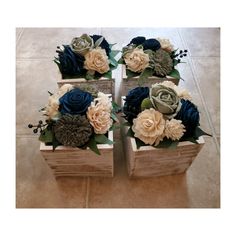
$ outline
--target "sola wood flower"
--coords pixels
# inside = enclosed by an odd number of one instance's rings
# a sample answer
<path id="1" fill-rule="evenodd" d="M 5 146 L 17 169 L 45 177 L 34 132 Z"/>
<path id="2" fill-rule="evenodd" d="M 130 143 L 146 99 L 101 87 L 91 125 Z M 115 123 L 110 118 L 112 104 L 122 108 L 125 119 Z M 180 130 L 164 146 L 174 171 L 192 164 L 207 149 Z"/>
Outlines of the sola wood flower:
<path id="1" fill-rule="evenodd" d="M 106 54 L 106 53 L 105 49 L 97 48 L 90 51 L 85 55 L 85 59 L 84 68 L 90 71 L 96 71 L 101 74 L 103 74 L 109 71 L 109 64 L 108 57 Z"/>
<path id="2" fill-rule="evenodd" d="M 144 53 L 143 49 L 139 48 L 134 48 L 133 50 L 129 51 L 124 55 L 124 59 L 128 69 L 134 72 L 142 72 L 149 64 L 149 58 L 148 54 Z"/>
<path id="3" fill-rule="evenodd" d="M 172 119 L 170 120 L 166 120 L 165 128 L 164 133 L 166 137 L 171 139 L 174 140 L 179 140 L 183 135 L 185 131 L 184 126 L 185 125 L 183 125 L 181 120 Z"/>
<path id="4" fill-rule="evenodd" d="M 174 49 L 174 48 L 169 39 L 159 38 L 157 38 L 157 39 L 160 43 L 162 49 L 168 52 L 172 52 Z"/>
<path id="5" fill-rule="evenodd" d="M 108 131 L 112 124 L 112 120 L 110 116 L 110 114 L 112 106 L 108 96 L 104 94 L 99 92 L 98 94 L 98 98 L 94 99 L 87 111 L 87 116 L 91 125 L 92 125 L 96 134 L 104 134 Z"/>
<path id="6" fill-rule="evenodd" d="M 155 73 L 159 76 L 163 76 L 163 77 L 167 75 L 172 71 L 173 67 L 173 62 L 172 58 L 171 58 L 169 53 L 162 49 L 158 49 L 154 54 L 153 59 L 154 63 L 154 67 Z"/>
<path id="7" fill-rule="evenodd" d="M 90 124 L 85 115 L 84 116 L 78 115 L 72 115 L 68 114 L 63 116 L 56 122 L 56 123 L 54 127 L 55 136 L 57 140 L 61 143 L 66 146 L 78 147 L 82 146 L 89 141 L 89 139 L 92 134 L 92 128 Z"/>
<path id="8" fill-rule="evenodd" d="M 165 120 L 163 119 L 163 115 L 159 112 L 151 108 L 152 109 L 147 109 L 140 113 L 137 118 L 133 120 L 133 124 L 132 129 L 134 132 L 134 136 L 138 138 L 146 144 L 147 144 L 154 145 L 152 144 L 158 145 L 161 140 L 162 140 L 164 136 L 163 134 L 165 126 Z"/>

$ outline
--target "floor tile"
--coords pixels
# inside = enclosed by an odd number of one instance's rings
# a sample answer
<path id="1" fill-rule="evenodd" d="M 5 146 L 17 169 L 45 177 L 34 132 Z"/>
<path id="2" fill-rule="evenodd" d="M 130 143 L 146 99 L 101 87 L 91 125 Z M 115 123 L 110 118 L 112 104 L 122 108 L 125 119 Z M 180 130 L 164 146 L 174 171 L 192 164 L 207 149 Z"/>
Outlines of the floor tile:
<path id="1" fill-rule="evenodd" d="M 220 136 L 220 58 L 216 57 L 212 58 L 196 58 L 192 59 L 194 66 L 194 70 L 196 74 L 196 77 L 198 82 L 205 102 L 207 106 L 208 112 L 209 110 L 211 120 L 213 124 L 216 135 Z"/>
<path id="2" fill-rule="evenodd" d="M 86 178 L 59 178 L 56 180 L 52 174 L 51 170 L 43 159 L 39 151 L 39 142 L 35 136 L 35 138 L 25 137 L 17 137 L 16 142 L 16 208 L 62 208 L 71 207 L 78 208 L 85 207 L 86 203 Z"/>
<path id="3" fill-rule="evenodd" d="M 41 58 L 48 57 L 53 59 L 56 54 L 56 47 L 65 44 L 69 44 L 73 37 L 79 36 L 84 33 L 93 34 L 100 34 L 101 31 L 100 28 L 24 28 L 23 34 L 17 46 L 17 58 Z"/>
<path id="4" fill-rule="evenodd" d="M 56 83 L 56 79 L 59 75 L 57 67 L 51 60 L 18 60 L 16 63 L 16 130 L 17 134 L 32 134 L 32 130 L 31 130 L 26 126 L 30 123 L 37 123 L 41 119 L 45 119 L 39 111 L 40 108 L 44 107 L 48 100 L 49 95 L 47 91 L 54 92 L 57 87 Z"/>
<path id="5" fill-rule="evenodd" d="M 196 57 L 200 56 L 203 57 L 216 56 L 220 56 L 220 28 L 183 28 L 179 30 L 182 36 L 182 37 L 186 43 L 191 55 L 191 56 Z"/>
<path id="6" fill-rule="evenodd" d="M 15 32 L 16 30 L 15 34 L 16 32 L 16 44 L 17 44 L 23 31 L 23 28 L 16 28 Z"/>
<path id="7" fill-rule="evenodd" d="M 207 137 L 206 143 L 202 151 L 189 171 L 185 174 L 155 178 L 148 178 L 132 179 L 127 176 L 127 172 L 123 149 L 121 142 L 117 139 L 114 152 L 115 154 L 115 176 L 113 179 L 99 178 L 90 178 L 89 207 L 94 208 L 176 208 L 199 207 L 219 207 L 219 159 L 215 151 L 214 143 Z M 211 153 L 207 151 L 212 150 Z"/>

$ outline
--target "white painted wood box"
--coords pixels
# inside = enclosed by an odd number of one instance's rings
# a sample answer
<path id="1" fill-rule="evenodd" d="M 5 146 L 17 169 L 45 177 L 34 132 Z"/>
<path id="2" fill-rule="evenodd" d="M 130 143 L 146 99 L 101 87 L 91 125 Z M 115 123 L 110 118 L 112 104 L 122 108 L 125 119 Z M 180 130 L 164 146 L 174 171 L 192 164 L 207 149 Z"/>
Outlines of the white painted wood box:
<path id="1" fill-rule="evenodd" d="M 53 173 L 56 177 L 61 176 L 92 176 L 113 177 L 113 168 L 114 170 L 113 164 L 114 160 L 113 159 L 113 145 L 101 144 L 97 145 L 101 155 L 96 154 L 88 148 L 85 150 L 77 148 L 62 146 L 57 147 L 54 152 L 52 149 L 52 146 L 47 146 L 41 142 L 40 147 L 40 151 L 44 159 L 50 168 L 52 169 Z M 108 138 L 113 141 L 113 131 L 109 131 Z"/>
<path id="2" fill-rule="evenodd" d="M 198 144 L 193 143 L 188 141 L 180 142 L 176 148 L 155 148 L 151 146 L 143 146 L 138 149 L 134 138 L 126 136 L 128 130 L 128 126 L 122 128 L 122 136 L 127 165 L 128 173 L 130 177 L 153 177 L 171 175 L 183 173 L 188 169 L 198 154 L 205 143 L 203 137 L 199 137 Z M 122 106 L 124 103 L 124 96 L 122 99 Z"/>
<path id="3" fill-rule="evenodd" d="M 129 78 L 129 79 L 127 78 L 126 71 L 126 66 L 124 65 L 122 65 L 122 78 L 121 87 L 122 85 L 121 95 L 124 96 L 128 94 L 128 91 L 134 88 L 139 86 L 138 83 L 138 77 Z M 164 77 L 166 78 L 162 78 L 155 76 L 150 76 L 142 86 L 145 87 L 151 87 L 151 85 L 165 81 L 170 81 L 177 85 L 179 84 L 179 79 L 174 78 L 169 76 Z"/>
<path id="4" fill-rule="evenodd" d="M 103 77 L 99 78 L 101 79 L 95 80 L 87 80 L 83 78 L 64 79 L 60 78 L 57 82 L 59 89 L 62 85 L 66 84 L 77 85 L 89 85 L 97 89 L 97 90 L 106 94 L 112 94 L 113 100 L 115 97 L 115 79 L 111 79 Z"/>

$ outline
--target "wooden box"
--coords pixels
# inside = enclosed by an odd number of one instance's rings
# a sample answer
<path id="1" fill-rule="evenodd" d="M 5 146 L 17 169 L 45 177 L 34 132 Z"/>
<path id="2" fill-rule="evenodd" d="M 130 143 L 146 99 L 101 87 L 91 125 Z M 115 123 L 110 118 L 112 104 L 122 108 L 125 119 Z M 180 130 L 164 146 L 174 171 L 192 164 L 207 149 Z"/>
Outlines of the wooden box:
<path id="1" fill-rule="evenodd" d="M 40 151 L 44 159 L 51 169 L 52 169 L 53 173 L 56 177 L 61 176 L 92 176 L 113 177 L 113 145 L 103 144 L 99 144 L 98 148 L 101 154 L 100 156 L 96 154 L 88 148 L 85 150 L 77 148 L 62 146 L 57 147 L 54 152 L 52 149 L 52 146 L 47 146 L 43 143 L 40 143 Z M 113 132 L 109 130 L 108 138 L 113 141 Z"/>
<path id="2" fill-rule="evenodd" d="M 197 156 L 204 144 L 204 140 L 203 137 L 199 137 L 198 144 L 193 143 L 188 141 L 180 142 L 176 148 L 155 148 L 151 146 L 143 146 L 138 149 L 134 138 L 126 136 L 127 130 L 128 132 L 128 127 L 123 127 L 122 131 L 124 150 L 126 158 L 128 173 L 130 177 L 153 177 L 178 174 L 185 172 L 190 166 L 194 160 Z M 124 104 L 124 96 L 121 103 Z"/>
<path id="3" fill-rule="evenodd" d="M 128 91 L 134 88 L 139 86 L 138 83 L 138 77 L 129 78 L 129 79 L 127 78 L 126 71 L 126 67 L 123 63 L 122 68 L 122 92 L 121 96 L 124 96 L 128 94 Z M 161 78 L 156 76 L 152 76 L 151 78 L 150 76 L 142 86 L 145 87 L 151 87 L 152 84 L 159 83 L 165 81 L 170 81 L 177 85 L 179 84 L 179 79 L 174 78 L 169 76 L 164 77 L 166 78 Z"/>
<path id="4" fill-rule="evenodd" d="M 64 79 L 59 79 L 57 82 L 59 89 L 62 85 L 66 84 L 77 85 L 82 85 L 84 84 L 89 85 L 97 89 L 97 90 L 106 94 L 112 94 L 113 100 L 115 97 L 115 81 L 114 79 L 110 79 L 103 77 L 99 78 L 101 79 L 95 80 L 87 80 L 83 78 Z"/>

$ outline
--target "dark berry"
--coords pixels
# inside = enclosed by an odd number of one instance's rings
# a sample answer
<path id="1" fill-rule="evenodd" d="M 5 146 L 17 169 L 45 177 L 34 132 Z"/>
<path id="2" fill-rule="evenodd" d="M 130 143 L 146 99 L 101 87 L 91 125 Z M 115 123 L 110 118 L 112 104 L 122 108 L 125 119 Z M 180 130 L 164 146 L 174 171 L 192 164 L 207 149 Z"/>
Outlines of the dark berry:
<path id="1" fill-rule="evenodd" d="M 184 51 L 180 50 L 180 54 L 184 53 L 182 52 Z"/>
<path id="2" fill-rule="evenodd" d="M 187 51 L 189 50 L 184 50 L 185 53 L 189 52 Z"/>
<path id="3" fill-rule="evenodd" d="M 33 132 L 36 133 L 38 132 L 38 129 L 34 129 Z"/>
<path id="4" fill-rule="evenodd" d="M 29 123 L 28 128 L 32 128 L 33 126 L 34 125 L 30 124 Z"/>
<path id="5" fill-rule="evenodd" d="M 187 54 L 183 54 L 183 56 L 187 56 Z"/>
<path id="6" fill-rule="evenodd" d="M 43 124 L 43 121 L 41 120 L 40 119 L 39 124 Z"/>
<path id="7" fill-rule="evenodd" d="M 184 55 L 180 55 L 180 58 L 184 57 L 182 56 Z"/>

